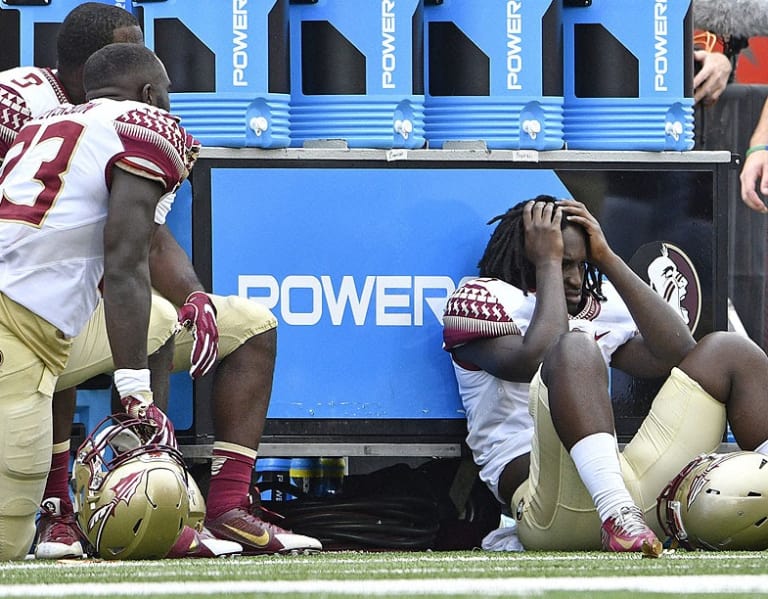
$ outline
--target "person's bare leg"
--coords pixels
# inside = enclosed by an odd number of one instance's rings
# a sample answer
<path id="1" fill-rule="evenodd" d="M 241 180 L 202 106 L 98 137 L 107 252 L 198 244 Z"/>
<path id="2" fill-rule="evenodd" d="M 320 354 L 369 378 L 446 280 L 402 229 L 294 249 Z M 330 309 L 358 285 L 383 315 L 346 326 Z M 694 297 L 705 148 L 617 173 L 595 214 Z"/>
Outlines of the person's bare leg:
<path id="1" fill-rule="evenodd" d="M 608 382 L 608 370 L 597 343 L 586 333 L 572 332 L 561 335 L 547 354 L 542 366 L 542 379 L 547 385 L 550 409 L 555 430 L 569 454 L 584 485 L 592 499 L 601 521 L 601 535 L 603 550 L 616 552 L 639 551 L 650 557 L 658 557 L 662 551 L 662 544 L 647 524 L 642 512 L 634 502 L 623 479 L 615 434 L 613 413 Z M 558 476 L 558 473 L 541 472 L 540 476 Z"/>
<path id="2" fill-rule="evenodd" d="M 71 437 L 73 421 L 76 408 L 76 389 L 75 387 L 54 392 L 53 398 L 53 444 L 55 445 L 69 441 Z"/>
<path id="3" fill-rule="evenodd" d="M 211 475 L 207 496 L 207 511 L 209 516 L 216 517 L 234 508 L 250 504 L 249 495 L 257 450 L 264 427 L 271 393 L 276 351 L 276 328 L 250 338 L 220 362 L 214 374 L 212 394 L 214 429 L 215 437 Z"/>
<path id="4" fill-rule="evenodd" d="M 542 378 L 548 390 L 550 411 L 555 428 L 565 448 L 570 451 L 574 444 L 588 435 L 600 432 L 613 434 L 613 412 L 608 390 L 607 370 L 597 345 L 586 335 L 578 333 L 568 333 L 561 336 L 548 353 L 542 365 Z M 499 493 L 508 505 L 516 488 L 528 477 L 530 459 L 527 454 L 508 463 L 499 479 Z"/>
<path id="5" fill-rule="evenodd" d="M 272 389 L 276 350 L 276 329 L 271 329 L 265 332 L 252 337 L 219 363 L 215 373 L 212 392 L 214 431 L 216 440 L 232 443 L 256 450 L 263 432 Z"/>
<path id="6" fill-rule="evenodd" d="M 240 543 L 245 554 L 264 554 L 320 551 L 323 545 L 316 539 L 287 531 L 272 523 L 249 495 L 258 445 L 264 428 L 271 393 L 276 351 L 276 329 L 271 329 L 252 337 L 221 361 L 215 373 L 212 395 L 215 439 L 212 458 L 211 477 L 207 499 L 206 527 L 217 537 Z"/>
<path id="7" fill-rule="evenodd" d="M 741 449 L 754 450 L 768 439 L 768 357 L 762 349 L 749 339 L 734 333 L 716 332 L 704 337 L 679 365 L 680 369 L 697 382 L 713 397 L 726 405 L 727 415 L 734 436 Z"/>
<path id="8" fill-rule="evenodd" d="M 550 409 L 554 426 L 563 444 L 568 451 L 580 440 L 588 435 L 601 432 L 613 435 L 614 431 L 613 413 L 608 384 L 608 371 L 597 344 L 585 333 L 576 332 L 563 334 L 548 353 L 542 366 L 542 379 L 548 388 Z"/>

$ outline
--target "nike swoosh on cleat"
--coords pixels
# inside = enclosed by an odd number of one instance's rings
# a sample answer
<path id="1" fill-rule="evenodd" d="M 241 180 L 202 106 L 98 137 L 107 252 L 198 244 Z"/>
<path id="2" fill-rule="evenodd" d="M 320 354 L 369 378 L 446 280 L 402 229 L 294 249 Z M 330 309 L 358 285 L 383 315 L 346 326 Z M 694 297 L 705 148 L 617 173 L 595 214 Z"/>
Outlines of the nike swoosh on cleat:
<path id="1" fill-rule="evenodd" d="M 618 537 L 614 537 L 614 541 L 624 549 L 627 550 L 632 549 L 635 542 L 633 539 L 625 539 Z M 644 540 L 644 544 L 646 543 Z"/>
<path id="2" fill-rule="evenodd" d="M 223 526 L 245 540 L 257 546 L 262 547 L 266 546 L 270 540 L 270 536 L 268 531 L 264 531 L 261 535 L 255 535 L 229 525 L 225 524 Z"/>

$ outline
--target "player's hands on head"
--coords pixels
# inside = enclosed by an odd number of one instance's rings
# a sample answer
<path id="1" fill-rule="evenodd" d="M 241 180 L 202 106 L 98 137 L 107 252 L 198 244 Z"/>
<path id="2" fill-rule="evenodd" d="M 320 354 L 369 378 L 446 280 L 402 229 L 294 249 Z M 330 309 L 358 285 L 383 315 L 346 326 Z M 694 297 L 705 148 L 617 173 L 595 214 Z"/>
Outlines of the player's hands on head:
<path id="1" fill-rule="evenodd" d="M 179 324 L 191 331 L 194 338 L 191 356 L 191 366 L 189 371 L 191 378 L 196 378 L 209 372 L 218 359 L 218 332 L 216 318 L 216 310 L 209 296 L 203 292 L 197 291 L 190 294 L 179 310 L 178 318 Z"/>
<path id="2" fill-rule="evenodd" d="M 599 222 L 589 211 L 583 203 L 570 199 L 564 199 L 557 202 L 558 207 L 564 212 L 563 218 L 567 219 L 569 223 L 580 225 L 584 228 L 588 238 L 588 252 L 590 261 L 599 267 L 606 260 L 613 255 L 613 251 L 608 244 Z"/>
<path id="3" fill-rule="evenodd" d="M 525 249 L 528 260 L 536 266 L 549 262 L 561 263 L 564 251 L 564 243 L 561 229 L 562 213 L 553 202 L 530 201 L 523 207 L 523 222 L 525 237 Z"/>
<path id="4" fill-rule="evenodd" d="M 758 193 L 758 182 L 759 184 L 759 192 L 764 196 L 768 196 L 768 150 L 758 150 L 746 157 L 740 175 L 741 193 L 742 201 L 751 209 L 761 213 L 768 213 L 768 209 Z"/>

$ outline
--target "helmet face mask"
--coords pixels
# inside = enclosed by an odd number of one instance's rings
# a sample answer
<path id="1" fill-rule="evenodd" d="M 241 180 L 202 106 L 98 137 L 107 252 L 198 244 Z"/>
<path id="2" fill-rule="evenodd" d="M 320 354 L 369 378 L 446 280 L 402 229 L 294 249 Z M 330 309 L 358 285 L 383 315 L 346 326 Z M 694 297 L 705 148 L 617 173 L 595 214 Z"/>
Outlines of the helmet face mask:
<path id="1" fill-rule="evenodd" d="M 175 448 L 155 442 L 157 434 L 144 422 L 127 419 L 120 415 L 113 415 L 101 421 L 78 450 L 73 469 L 75 509 L 80 526 L 98 556 L 104 559 L 160 559 L 166 555 L 178 537 L 189 516 L 189 498 L 187 470 L 180 453 Z"/>
<path id="2" fill-rule="evenodd" d="M 731 453 L 701 455 L 688 464 L 662 492 L 657 501 L 657 513 L 659 521 L 667 534 L 685 548 L 693 550 L 742 550 L 761 551 L 768 548 L 768 457 L 750 451 L 736 451 Z"/>

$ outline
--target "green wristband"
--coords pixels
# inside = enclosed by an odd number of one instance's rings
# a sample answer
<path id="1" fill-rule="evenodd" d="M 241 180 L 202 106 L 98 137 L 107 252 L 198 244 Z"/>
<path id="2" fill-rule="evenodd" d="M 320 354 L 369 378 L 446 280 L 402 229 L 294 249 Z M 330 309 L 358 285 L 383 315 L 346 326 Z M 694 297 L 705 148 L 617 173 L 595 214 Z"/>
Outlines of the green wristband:
<path id="1" fill-rule="evenodd" d="M 758 151 L 761 151 L 768 150 L 768 145 L 757 145 L 751 147 L 746 150 L 745 157 L 747 157 L 752 154 Z"/>

